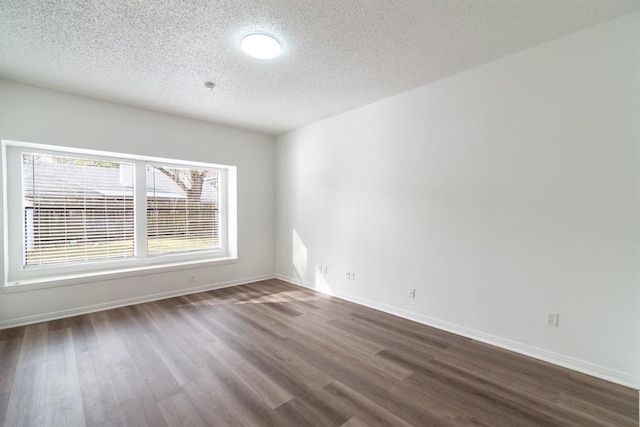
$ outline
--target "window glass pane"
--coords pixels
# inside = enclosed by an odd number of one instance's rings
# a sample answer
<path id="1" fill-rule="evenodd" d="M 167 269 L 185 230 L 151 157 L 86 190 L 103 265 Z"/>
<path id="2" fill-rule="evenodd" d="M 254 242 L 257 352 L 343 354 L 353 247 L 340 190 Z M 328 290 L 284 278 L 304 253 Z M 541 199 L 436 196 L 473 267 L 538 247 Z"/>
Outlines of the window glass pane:
<path id="1" fill-rule="evenodd" d="M 148 254 L 153 255 L 217 249 L 220 249 L 219 196 L 219 174 L 216 170 L 149 164 L 147 168 L 147 224 Z"/>
<path id="2" fill-rule="evenodd" d="M 117 161 L 22 153 L 22 183 L 24 203 L 24 230 L 23 249 L 25 266 L 80 262 L 110 259 L 120 259 L 134 256 L 133 164 Z"/>

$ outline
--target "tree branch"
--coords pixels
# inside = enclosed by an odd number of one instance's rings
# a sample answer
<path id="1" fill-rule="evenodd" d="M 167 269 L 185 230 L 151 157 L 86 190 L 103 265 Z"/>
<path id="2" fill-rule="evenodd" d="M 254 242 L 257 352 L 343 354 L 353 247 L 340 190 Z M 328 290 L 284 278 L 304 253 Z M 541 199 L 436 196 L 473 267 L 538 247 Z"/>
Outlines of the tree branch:
<path id="1" fill-rule="evenodd" d="M 184 191 L 185 195 L 189 193 L 189 189 L 182 180 L 181 181 L 178 175 L 170 172 L 163 167 L 154 166 L 154 168 L 162 173 L 171 179 Z"/>

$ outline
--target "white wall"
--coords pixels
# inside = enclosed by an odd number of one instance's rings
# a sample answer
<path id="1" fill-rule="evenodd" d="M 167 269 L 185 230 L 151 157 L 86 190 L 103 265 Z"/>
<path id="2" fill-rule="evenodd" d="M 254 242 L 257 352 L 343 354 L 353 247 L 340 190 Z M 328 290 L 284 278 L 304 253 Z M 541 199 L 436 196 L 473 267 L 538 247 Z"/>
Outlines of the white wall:
<path id="1" fill-rule="evenodd" d="M 197 161 L 237 166 L 238 186 L 238 262 L 219 266 L 149 275 L 49 289 L 7 294 L 0 292 L 0 327 L 78 312 L 87 309 L 105 307 L 116 302 L 132 302 L 160 295 L 178 294 L 200 287 L 209 287 L 251 281 L 259 278 L 274 277 L 274 141 L 272 137 L 202 122 L 62 93 L 0 80 L 0 138 L 5 139 Z M 188 281 L 190 272 L 195 274 L 196 282 L 192 284 Z"/>
<path id="2" fill-rule="evenodd" d="M 640 13 L 612 21 L 281 136 L 276 139 L 276 231 L 278 276 L 402 315 L 616 381 L 640 387 L 639 179 L 640 111 Z M 559 312 L 559 328 L 544 326 L 546 311 Z M 328 265 L 328 276 L 317 275 L 316 265 Z M 416 287 L 416 299 L 407 299 L 407 288 Z M 345 272 L 355 271 L 356 281 L 346 281 Z"/>

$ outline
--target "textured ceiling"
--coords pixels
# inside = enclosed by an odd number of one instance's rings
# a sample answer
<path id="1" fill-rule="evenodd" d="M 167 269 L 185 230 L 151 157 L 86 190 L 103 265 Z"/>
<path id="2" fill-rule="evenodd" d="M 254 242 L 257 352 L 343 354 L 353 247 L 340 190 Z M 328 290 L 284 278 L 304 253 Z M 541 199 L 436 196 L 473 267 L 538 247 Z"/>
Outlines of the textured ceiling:
<path id="1" fill-rule="evenodd" d="M 0 77 L 276 135 L 401 92 L 639 9 L 640 1 L 631 0 L 182 0 L 0 0 Z M 283 56 L 269 62 L 248 57 L 240 51 L 240 36 L 253 29 L 273 32 L 283 40 Z M 202 86 L 209 79 L 218 85 L 212 92 Z"/>

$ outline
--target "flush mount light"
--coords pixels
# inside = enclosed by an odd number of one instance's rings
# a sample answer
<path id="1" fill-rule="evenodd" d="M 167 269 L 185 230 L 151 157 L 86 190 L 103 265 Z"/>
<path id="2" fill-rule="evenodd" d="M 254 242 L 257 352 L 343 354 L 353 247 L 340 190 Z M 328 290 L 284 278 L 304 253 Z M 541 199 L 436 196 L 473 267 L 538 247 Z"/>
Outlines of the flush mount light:
<path id="1" fill-rule="evenodd" d="M 282 48 L 280 41 L 273 35 L 263 32 L 252 32 L 243 36 L 241 45 L 244 52 L 253 57 L 261 59 L 271 59 L 280 55 Z"/>

